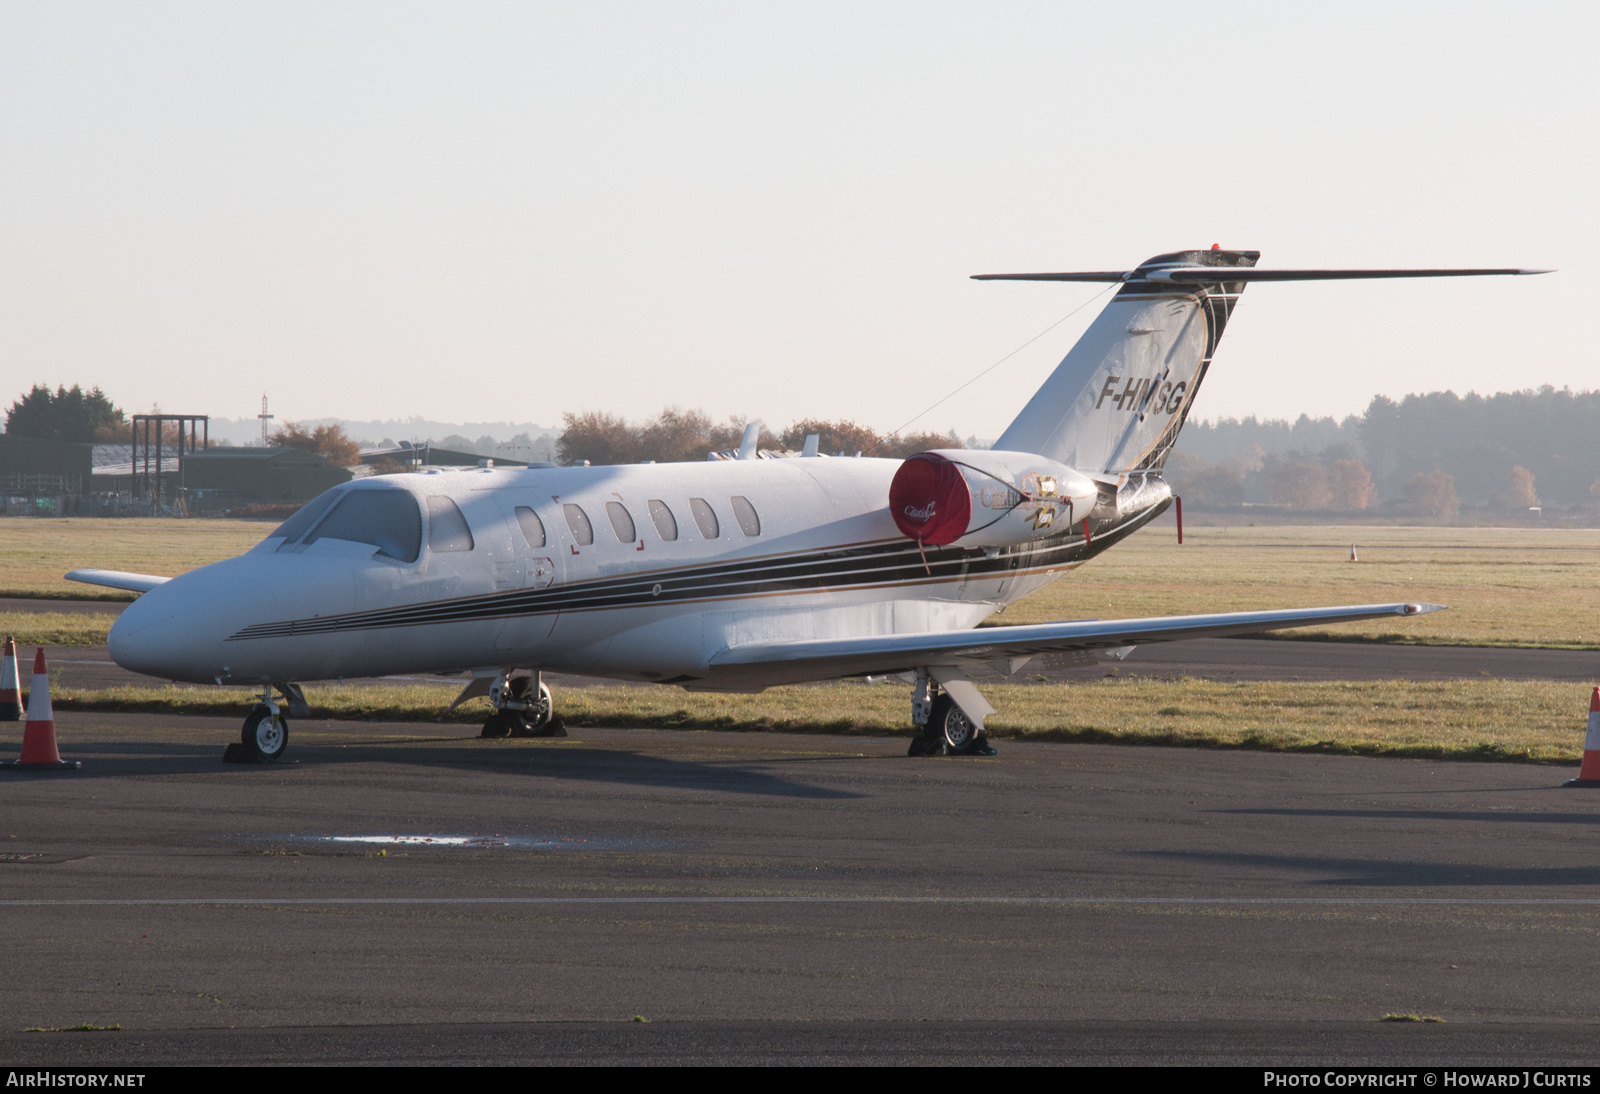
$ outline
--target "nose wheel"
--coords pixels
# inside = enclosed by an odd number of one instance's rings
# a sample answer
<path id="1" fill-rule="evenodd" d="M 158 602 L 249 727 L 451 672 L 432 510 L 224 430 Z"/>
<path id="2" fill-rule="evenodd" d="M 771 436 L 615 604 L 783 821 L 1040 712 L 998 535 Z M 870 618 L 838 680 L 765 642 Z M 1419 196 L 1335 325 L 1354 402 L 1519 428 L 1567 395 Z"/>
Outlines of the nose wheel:
<path id="1" fill-rule="evenodd" d="M 551 690 L 542 681 L 538 673 L 528 676 L 502 675 L 490 688 L 490 699 L 495 709 L 485 721 L 481 734 L 484 738 L 529 737 L 563 737 L 567 735 L 562 721 L 554 712 Z"/>
<path id="2" fill-rule="evenodd" d="M 276 704 L 263 702 L 254 707 L 244 722 L 241 734 L 241 745 L 247 756 L 256 762 L 272 762 L 281 758 L 287 750 L 289 739 L 288 718 Z"/>

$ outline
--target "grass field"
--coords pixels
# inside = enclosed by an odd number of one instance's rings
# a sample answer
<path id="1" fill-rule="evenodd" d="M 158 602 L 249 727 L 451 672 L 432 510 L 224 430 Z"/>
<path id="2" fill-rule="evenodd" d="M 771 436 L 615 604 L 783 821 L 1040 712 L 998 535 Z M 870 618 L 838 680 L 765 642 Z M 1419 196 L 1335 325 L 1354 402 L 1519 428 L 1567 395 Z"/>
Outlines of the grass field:
<path id="1" fill-rule="evenodd" d="M 76 568 L 93 568 L 172 576 L 239 554 L 260 542 L 276 525 L 271 522 L 212 520 L 45 518 L 12 518 L 0 522 L 0 597 L 40 597 L 70 599 L 129 600 L 133 594 L 63 580 L 63 574 Z"/>
<path id="2" fill-rule="evenodd" d="M 987 722 L 992 737 L 1454 759 L 1573 762 L 1581 758 L 1589 696 L 1584 688 L 1562 683 L 1487 680 L 1449 683 L 1367 682 L 1222 683 L 1189 679 L 1158 681 L 1140 679 L 1057 686 L 991 685 L 984 692 L 998 710 Z M 759 695 L 689 694 L 674 688 L 600 687 L 562 691 L 556 707 L 570 726 L 813 732 L 908 736 L 908 687 L 897 683 L 847 683 L 774 689 Z M 384 687 L 307 686 L 306 695 L 318 719 L 471 723 L 482 721 L 488 706 L 480 699 L 443 715 L 456 689 L 424 685 Z M 142 711 L 243 717 L 252 700 L 249 691 L 224 688 L 133 688 L 55 692 L 57 710 Z M 13 723 L 0 731 L 1 748 L 14 748 L 22 727 Z"/>
<path id="3" fill-rule="evenodd" d="M 1179 547 L 1171 527 L 1147 529 L 994 619 L 1009 624 L 1076 618 L 1109 618 L 1395 601 L 1428 601 L 1448 605 L 1450 610 L 1402 621 L 1386 620 L 1283 632 L 1284 636 L 1457 645 L 1600 648 L 1600 530 L 1294 527 L 1186 528 L 1185 544 Z M 1359 562 L 1348 562 L 1351 543 L 1357 544 Z"/>
<path id="4" fill-rule="evenodd" d="M 1442 602 L 1452 610 L 1407 620 L 1349 624 L 1291 632 L 1294 636 L 1373 641 L 1600 649 L 1600 530 L 1376 527 L 1190 527 L 1180 548 L 1169 525 L 1146 530 L 995 618 L 996 623 L 1013 624 L 1060 619 L 1105 618 L 1407 600 Z M 172 575 L 245 551 L 271 531 L 270 523 L 210 520 L 50 520 L 18 518 L 0 524 L 0 596 L 124 598 L 123 594 L 64 581 L 60 576 L 71 568 L 93 567 Z M 94 627 L 109 627 L 109 620 L 76 623 L 72 642 L 97 645 Z M 1350 543 L 1357 543 L 1360 562 L 1348 562 Z M 26 620 L 0 624 L 26 629 Z"/>
<path id="5" fill-rule="evenodd" d="M 108 613 L 66 612 L 0 612 L 0 636 L 10 636 L 16 638 L 20 648 L 39 645 L 84 646 L 104 645 L 109 628 L 116 617 Z"/>

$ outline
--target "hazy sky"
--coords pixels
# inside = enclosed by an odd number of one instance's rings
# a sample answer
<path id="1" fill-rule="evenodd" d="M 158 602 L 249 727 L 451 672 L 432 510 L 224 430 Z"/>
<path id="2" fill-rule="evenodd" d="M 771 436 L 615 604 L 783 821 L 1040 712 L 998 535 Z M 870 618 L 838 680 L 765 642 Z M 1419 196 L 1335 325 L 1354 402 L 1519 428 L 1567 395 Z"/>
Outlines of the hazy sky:
<path id="1" fill-rule="evenodd" d="M 1472 282 L 1252 286 L 1195 405 L 1198 416 L 1360 412 L 1374 393 L 1600 384 L 1600 357 L 1587 330 L 1600 289 L 1598 5 L 1364 4 L 735 4 L 73 3 L 0 1 L 0 406 L 34 382 L 99 384 L 125 408 L 252 416 L 265 389 L 278 416 L 557 421 L 564 410 L 607 409 L 642 418 L 669 402 L 785 423 L 800 416 L 842 417 L 893 428 L 1095 294 L 1100 287 L 969 282 L 981 271 L 1127 268 L 1153 253 L 1214 243 L 1262 250 L 1262 265 L 1524 265 L 1562 269 L 1550 277 Z M 916 425 L 997 436 L 1093 315 L 1097 302 Z"/>

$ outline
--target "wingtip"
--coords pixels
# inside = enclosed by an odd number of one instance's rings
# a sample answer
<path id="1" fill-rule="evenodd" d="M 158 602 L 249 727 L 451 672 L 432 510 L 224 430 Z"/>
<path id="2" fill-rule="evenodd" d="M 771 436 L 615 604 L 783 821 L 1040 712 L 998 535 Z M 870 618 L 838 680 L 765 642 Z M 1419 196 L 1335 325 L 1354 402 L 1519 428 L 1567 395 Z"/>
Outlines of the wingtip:
<path id="1" fill-rule="evenodd" d="M 1407 603 L 1402 606 L 1401 614 L 1409 616 L 1414 615 L 1426 614 L 1447 609 L 1446 605 L 1430 603 Z"/>

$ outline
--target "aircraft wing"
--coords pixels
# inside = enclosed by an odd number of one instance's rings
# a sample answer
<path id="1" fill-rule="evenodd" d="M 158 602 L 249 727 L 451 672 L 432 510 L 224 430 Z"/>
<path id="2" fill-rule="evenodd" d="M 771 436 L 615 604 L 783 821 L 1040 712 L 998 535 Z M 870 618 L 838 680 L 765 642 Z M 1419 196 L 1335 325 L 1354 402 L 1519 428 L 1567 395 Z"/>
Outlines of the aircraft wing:
<path id="1" fill-rule="evenodd" d="M 66 573 L 65 579 L 78 582 L 143 593 L 171 580 L 167 577 L 94 569 L 81 569 Z"/>
<path id="2" fill-rule="evenodd" d="M 1444 609 L 1443 605 L 1424 603 L 1394 603 L 1098 621 L 1094 620 L 848 638 L 751 643 L 727 648 L 710 658 L 713 668 L 743 666 L 794 667 L 797 680 L 907 671 L 922 666 L 956 667 L 1062 651 L 1093 650 L 1204 637 L 1225 636 L 1312 625 L 1337 623 L 1393 616 L 1413 616 Z"/>

